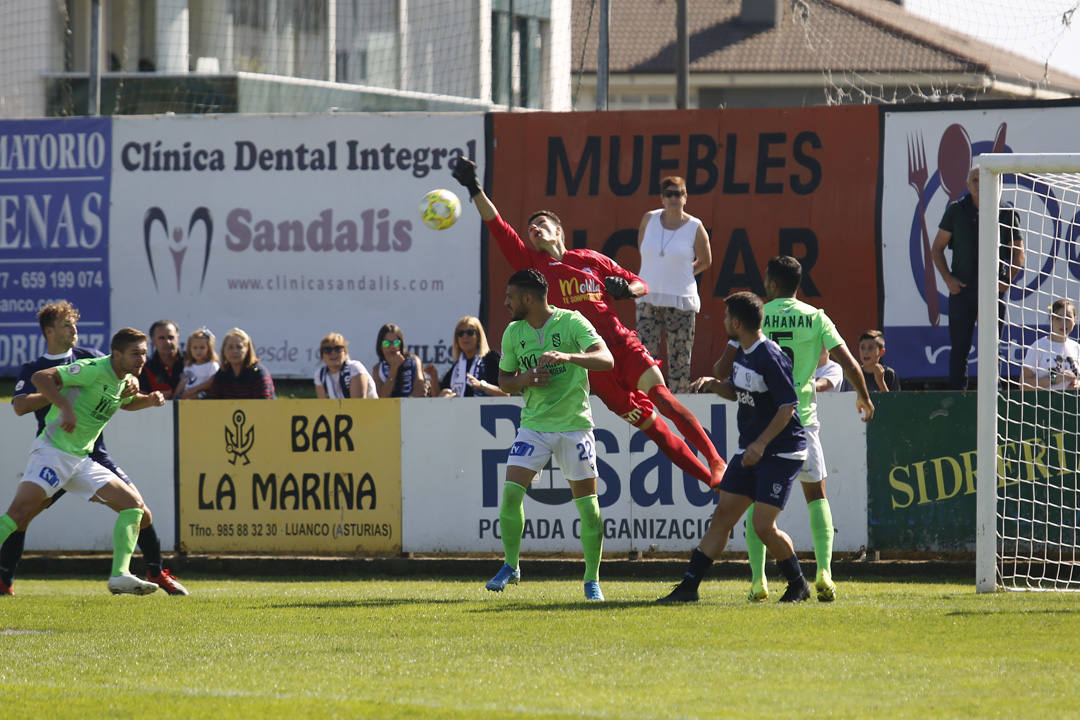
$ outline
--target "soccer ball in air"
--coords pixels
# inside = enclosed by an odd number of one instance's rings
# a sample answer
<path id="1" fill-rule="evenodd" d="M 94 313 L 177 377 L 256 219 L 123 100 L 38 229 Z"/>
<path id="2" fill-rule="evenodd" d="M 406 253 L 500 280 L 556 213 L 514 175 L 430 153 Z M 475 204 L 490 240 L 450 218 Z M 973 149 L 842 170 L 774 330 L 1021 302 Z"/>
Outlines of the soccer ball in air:
<path id="1" fill-rule="evenodd" d="M 424 195 L 419 206 L 420 217 L 425 224 L 436 230 L 442 230 L 452 227 L 461 214 L 461 204 L 459 198 L 451 191 L 444 189 L 435 189 Z"/>

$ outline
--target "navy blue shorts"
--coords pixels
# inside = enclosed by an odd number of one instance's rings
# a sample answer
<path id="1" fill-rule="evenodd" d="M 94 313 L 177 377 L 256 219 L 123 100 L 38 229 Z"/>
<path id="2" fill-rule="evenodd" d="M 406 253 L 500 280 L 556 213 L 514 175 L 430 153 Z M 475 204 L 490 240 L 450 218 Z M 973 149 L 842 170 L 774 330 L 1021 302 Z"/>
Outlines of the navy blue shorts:
<path id="1" fill-rule="evenodd" d="M 750 467 L 743 467 L 742 462 L 742 453 L 731 458 L 718 489 L 733 494 L 746 496 L 758 502 L 784 509 L 792 487 L 803 465 L 803 461 L 771 456 L 762 457 L 757 464 Z"/>

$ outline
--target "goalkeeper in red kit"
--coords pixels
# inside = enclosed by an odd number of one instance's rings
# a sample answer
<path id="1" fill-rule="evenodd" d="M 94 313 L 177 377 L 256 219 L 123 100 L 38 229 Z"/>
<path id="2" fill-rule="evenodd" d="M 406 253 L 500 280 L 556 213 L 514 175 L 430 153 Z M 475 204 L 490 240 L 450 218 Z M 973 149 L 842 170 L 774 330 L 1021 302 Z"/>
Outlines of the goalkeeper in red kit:
<path id="1" fill-rule="evenodd" d="M 477 182 L 475 162 L 461 157 L 452 171 L 453 177 L 467 189 L 481 216 L 504 256 L 515 270 L 531 268 L 541 273 L 549 284 L 549 302 L 557 307 L 579 311 L 595 328 L 610 349 L 615 361 L 614 370 L 588 373 L 591 389 L 612 411 L 645 433 L 679 467 L 712 488 L 719 484 L 726 466 L 698 420 L 669 390 L 655 360 L 650 355 L 635 333 L 623 325 L 609 304 L 609 299 L 620 300 L 647 295 L 648 287 L 640 278 L 601 253 L 588 249 L 567 249 L 561 220 L 549 210 L 535 211 L 528 220 L 527 244 L 502 217 Z M 686 441 L 671 432 L 657 412 L 671 419 Z M 709 467 L 703 465 L 688 445 L 687 440 L 705 456 Z"/>

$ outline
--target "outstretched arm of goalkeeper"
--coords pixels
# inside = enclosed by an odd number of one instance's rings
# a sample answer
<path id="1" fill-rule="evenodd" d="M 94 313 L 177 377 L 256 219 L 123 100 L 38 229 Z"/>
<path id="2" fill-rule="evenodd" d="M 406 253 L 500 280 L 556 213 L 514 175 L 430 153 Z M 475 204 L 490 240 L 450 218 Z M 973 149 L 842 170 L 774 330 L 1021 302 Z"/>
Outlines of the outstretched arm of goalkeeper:
<path id="1" fill-rule="evenodd" d="M 475 204 L 483 221 L 489 221 L 498 216 L 497 210 L 493 204 L 480 187 L 476 172 L 477 168 L 476 163 L 466 157 L 460 157 L 452 171 L 452 176 L 468 191 L 470 198 Z"/>

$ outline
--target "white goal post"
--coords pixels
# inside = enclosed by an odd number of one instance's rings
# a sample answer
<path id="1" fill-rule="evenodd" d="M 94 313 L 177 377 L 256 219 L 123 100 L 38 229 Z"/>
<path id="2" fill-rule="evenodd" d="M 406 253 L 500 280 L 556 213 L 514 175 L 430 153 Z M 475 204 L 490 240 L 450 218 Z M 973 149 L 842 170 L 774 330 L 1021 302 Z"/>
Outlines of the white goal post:
<path id="1" fill-rule="evenodd" d="M 1080 486 L 1078 482 L 1080 391 L 1072 378 L 1069 343 L 1050 338 L 1051 316 L 1056 316 L 1059 333 L 1065 322 L 1060 300 L 1080 305 L 1080 154 L 983 154 L 974 159 L 979 168 L 979 234 L 977 442 L 976 587 L 980 593 L 998 590 L 1080 591 Z M 1025 259 L 1017 277 L 1000 276 L 1002 238 L 1017 237 L 1006 224 L 1014 226 L 1024 244 Z M 999 279 L 1007 280 L 1008 288 L 999 296 Z"/>

